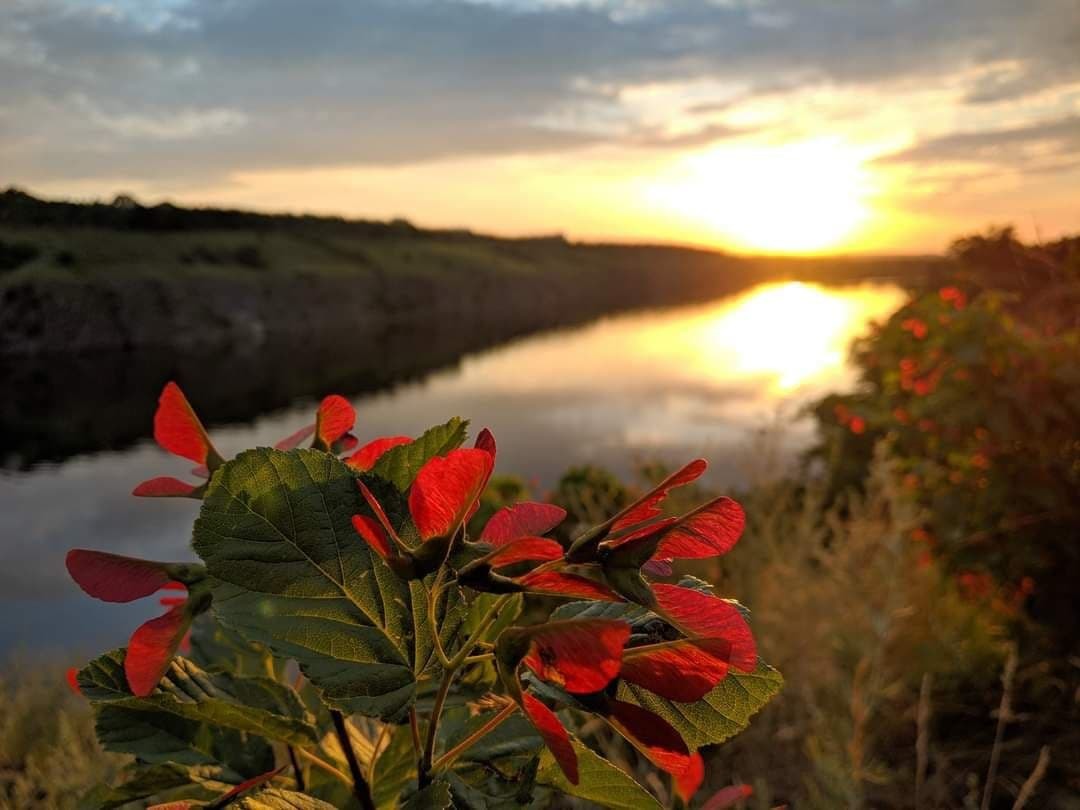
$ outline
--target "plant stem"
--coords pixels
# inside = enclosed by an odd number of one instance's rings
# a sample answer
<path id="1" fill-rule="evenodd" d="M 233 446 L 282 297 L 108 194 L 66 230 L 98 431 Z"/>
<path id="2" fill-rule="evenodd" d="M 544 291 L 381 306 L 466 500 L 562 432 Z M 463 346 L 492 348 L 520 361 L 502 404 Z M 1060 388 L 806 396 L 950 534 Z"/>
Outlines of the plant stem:
<path id="1" fill-rule="evenodd" d="M 465 751 L 496 728 L 513 714 L 517 707 L 515 703 L 509 703 L 498 713 L 482 726 L 441 756 L 432 766 L 433 771 L 441 770 L 449 766 Z"/>
<path id="2" fill-rule="evenodd" d="M 449 666 L 454 669 L 460 667 L 468 657 L 472 650 L 481 639 L 498 616 L 499 611 L 505 606 L 513 594 L 507 594 L 496 600 L 454 658 L 450 660 Z"/>
<path id="3" fill-rule="evenodd" d="M 434 749 L 440 716 L 456 671 L 456 669 L 446 669 L 434 701 L 431 716 L 428 724 L 426 739 L 419 768 L 418 783 L 421 789 L 430 784 Z"/>
<path id="4" fill-rule="evenodd" d="M 414 751 L 418 762 L 422 752 L 422 746 L 418 722 L 415 707 L 411 707 L 409 711 L 409 717 Z"/>
<path id="5" fill-rule="evenodd" d="M 345 784 L 351 787 L 352 783 L 349 776 L 328 762 L 304 749 L 294 749 L 296 754 L 301 758 L 324 771 L 334 776 Z"/>
<path id="6" fill-rule="evenodd" d="M 364 810 L 376 810 L 369 786 L 364 776 L 350 739 L 346 722 L 342 713 L 336 710 L 329 710 L 334 725 L 335 731 L 349 767 L 352 778 L 353 792 Z"/>
<path id="7" fill-rule="evenodd" d="M 305 778 L 301 767 L 298 760 L 296 751 L 291 744 L 286 746 L 288 756 L 295 775 L 298 792 L 302 793 L 306 792 Z"/>
<path id="8" fill-rule="evenodd" d="M 444 669 L 443 677 L 434 701 L 427 728 L 426 738 L 418 768 L 418 786 L 422 789 L 430 784 L 433 767 L 434 751 L 441 714 L 456 673 L 463 666 L 472 650 L 480 640 L 497 617 L 499 612 L 512 595 L 505 595 L 496 600 L 458 652 L 451 658 L 447 658 L 441 644 L 435 619 L 435 600 L 430 598 L 430 594 L 437 594 L 442 585 L 442 577 L 443 569 L 440 570 L 429 594 L 428 612 L 431 632 L 434 639 L 434 645 Z"/>

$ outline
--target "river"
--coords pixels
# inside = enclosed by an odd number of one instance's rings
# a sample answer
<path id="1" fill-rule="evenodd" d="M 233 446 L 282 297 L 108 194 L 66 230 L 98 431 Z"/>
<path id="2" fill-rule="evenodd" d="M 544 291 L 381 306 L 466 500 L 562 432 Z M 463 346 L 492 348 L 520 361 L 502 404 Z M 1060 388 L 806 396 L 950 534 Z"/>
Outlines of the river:
<path id="1" fill-rule="evenodd" d="M 499 441 L 498 471 L 521 474 L 540 495 L 569 465 L 598 462 L 626 476 L 644 459 L 674 463 L 701 455 L 711 461 L 709 484 L 735 488 L 746 481 L 755 432 L 781 424 L 780 457 L 790 459 L 811 440 L 810 424 L 794 419 L 800 405 L 825 391 L 849 387 L 854 381 L 847 359 L 848 344 L 874 319 L 886 318 L 904 300 L 901 288 L 885 281 L 833 288 L 795 281 L 759 285 L 732 296 L 696 305 L 620 314 L 577 327 L 538 334 L 465 356 L 448 366 L 400 381 L 384 374 L 363 394 L 346 391 L 359 413 L 356 431 L 361 440 L 385 434 L 414 434 L 455 414 L 471 419 L 473 430 L 489 426 Z M 135 499 L 129 493 L 138 481 L 158 475 L 183 475 L 190 465 L 159 450 L 151 440 L 152 400 L 140 414 L 108 405 L 110 376 L 101 374 L 105 397 L 86 413 L 60 408 L 61 417 L 35 422 L 35 431 L 71 433 L 76 419 L 80 442 L 67 452 L 29 452 L 25 440 L 0 473 L 0 656 L 13 651 L 94 651 L 121 644 L 137 622 L 154 614 L 157 604 L 109 605 L 85 597 L 67 577 L 62 560 L 67 548 L 86 547 L 157 559 L 189 559 L 188 540 L 198 504 L 192 501 Z M 309 421 L 315 404 L 305 400 L 266 413 L 257 401 L 211 428 L 215 444 L 226 456 L 248 447 L 271 444 Z M 121 424 L 135 442 L 94 438 L 94 420 Z M 78 372 L 92 381 L 97 370 L 89 360 Z"/>

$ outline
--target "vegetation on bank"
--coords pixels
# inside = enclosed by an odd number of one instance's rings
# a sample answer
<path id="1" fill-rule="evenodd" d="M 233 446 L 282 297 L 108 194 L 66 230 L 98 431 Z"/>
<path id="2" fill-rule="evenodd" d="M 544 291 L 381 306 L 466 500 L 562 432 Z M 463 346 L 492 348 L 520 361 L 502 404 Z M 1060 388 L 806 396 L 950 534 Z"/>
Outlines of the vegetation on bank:
<path id="1" fill-rule="evenodd" d="M 735 259 L 719 251 L 649 245 L 575 244 L 558 235 L 526 238 L 497 238 L 463 230 L 419 228 L 402 219 L 385 222 L 322 216 L 274 214 L 211 208 L 190 209 L 166 203 L 148 207 L 123 194 L 108 204 L 45 201 L 13 188 L 0 192 L 0 285 L 52 277 L 71 281 L 98 278 L 236 277 L 386 275 L 390 277 L 432 274 L 480 273 L 509 279 L 524 273 L 579 277 L 584 273 L 644 267 L 660 282 L 673 283 L 681 273 L 705 271 L 729 275 L 731 284 L 794 273 L 803 278 L 842 279 L 892 273 L 918 275 L 939 264 L 928 257 L 884 259 Z"/>

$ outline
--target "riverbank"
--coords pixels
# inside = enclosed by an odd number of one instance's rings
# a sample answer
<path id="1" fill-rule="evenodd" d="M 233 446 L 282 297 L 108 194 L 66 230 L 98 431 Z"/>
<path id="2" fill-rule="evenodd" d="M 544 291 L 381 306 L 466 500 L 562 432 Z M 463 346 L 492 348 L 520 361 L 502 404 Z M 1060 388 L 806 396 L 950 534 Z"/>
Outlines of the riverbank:
<path id="1" fill-rule="evenodd" d="M 404 329 L 428 332 L 434 322 L 484 343 L 628 309 L 707 300 L 767 279 L 782 278 L 845 281 L 884 276 L 913 281 L 942 268 L 937 258 L 759 258 L 679 247 L 579 244 L 559 238 L 501 239 L 460 231 L 423 231 L 403 222 L 380 223 L 156 206 L 150 209 L 125 200 L 112 205 L 45 202 L 13 190 L 0 194 L 0 355 L 19 357 L 107 351 L 162 350 L 190 352 L 259 347 L 271 343 L 324 344 L 347 332 L 356 347 L 376 347 L 388 331 Z"/>

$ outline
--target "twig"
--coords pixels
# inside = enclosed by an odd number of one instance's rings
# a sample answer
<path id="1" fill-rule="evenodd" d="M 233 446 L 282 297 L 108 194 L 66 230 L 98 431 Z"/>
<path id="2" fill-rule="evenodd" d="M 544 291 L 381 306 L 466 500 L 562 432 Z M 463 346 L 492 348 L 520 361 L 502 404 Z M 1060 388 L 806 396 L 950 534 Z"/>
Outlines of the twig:
<path id="1" fill-rule="evenodd" d="M 997 774 L 1004 734 L 1005 727 L 1011 718 L 1011 693 L 1018 660 L 1016 648 L 1014 644 L 1010 649 L 1003 674 L 1002 679 L 1003 690 L 998 712 L 997 726 L 981 802 L 980 810 L 989 810 L 994 784 Z"/>
<path id="2" fill-rule="evenodd" d="M 419 762 L 422 751 L 422 746 L 418 722 L 415 707 L 409 709 L 409 716 L 414 752 Z"/>
<path id="3" fill-rule="evenodd" d="M 434 751 L 440 717 L 446 699 L 453 681 L 456 670 L 452 669 L 446 669 L 434 700 L 431 714 L 428 724 L 426 737 L 418 771 L 418 786 L 422 789 L 430 784 Z"/>
<path id="4" fill-rule="evenodd" d="M 932 687 L 932 674 L 928 672 L 923 674 L 917 711 L 916 766 L 915 799 L 915 806 L 917 810 L 922 807 L 922 800 L 928 766 L 929 726 L 931 714 L 931 703 L 930 698 Z"/>
<path id="5" fill-rule="evenodd" d="M 1015 801 L 1012 810 L 1022 810 L 1044 777 L 1050 762 L 1050 747 L 1044 745 L 1041 750 L 1035 767 L 1023 784 Z"/>
<path id="6" fill-rule="evenodd" d="M 302 793 L 306 792 L 305 778 L 297 757 L 296 751 L 292 745 L 287 745 L 286 749 L 295 777 L 298 792 Z"/>
<path id="7" fill-rule="evenodd" d="M 348 786 L 352 788 L 352 782 L 349 776 L 331 764 L 319 757 L 304 749 L 295 749 L 296 754 L 301 758 L 324 771 L 332 775 Z"/>
<path id="8" fill-rule="evenodd" d="M 337 737 L 342 748 L 351 773 L 354 794 L 360 803 L 363 810 L 376 810 L 369 786 L 364 776 L 352 745 L 345 719 L 341 712 L 336 710 L 329 710 Z"/>
<path id="9" fill-rule="evenodd" d="M 432 771 L 438 771 L 450 765 L 465 751 L 497 727 L 514 713 L 517 707 L 516 703 L 509 703 L 503 709 L 477 730 L 465 738 L 435 761 L 432 766 Z"/>

